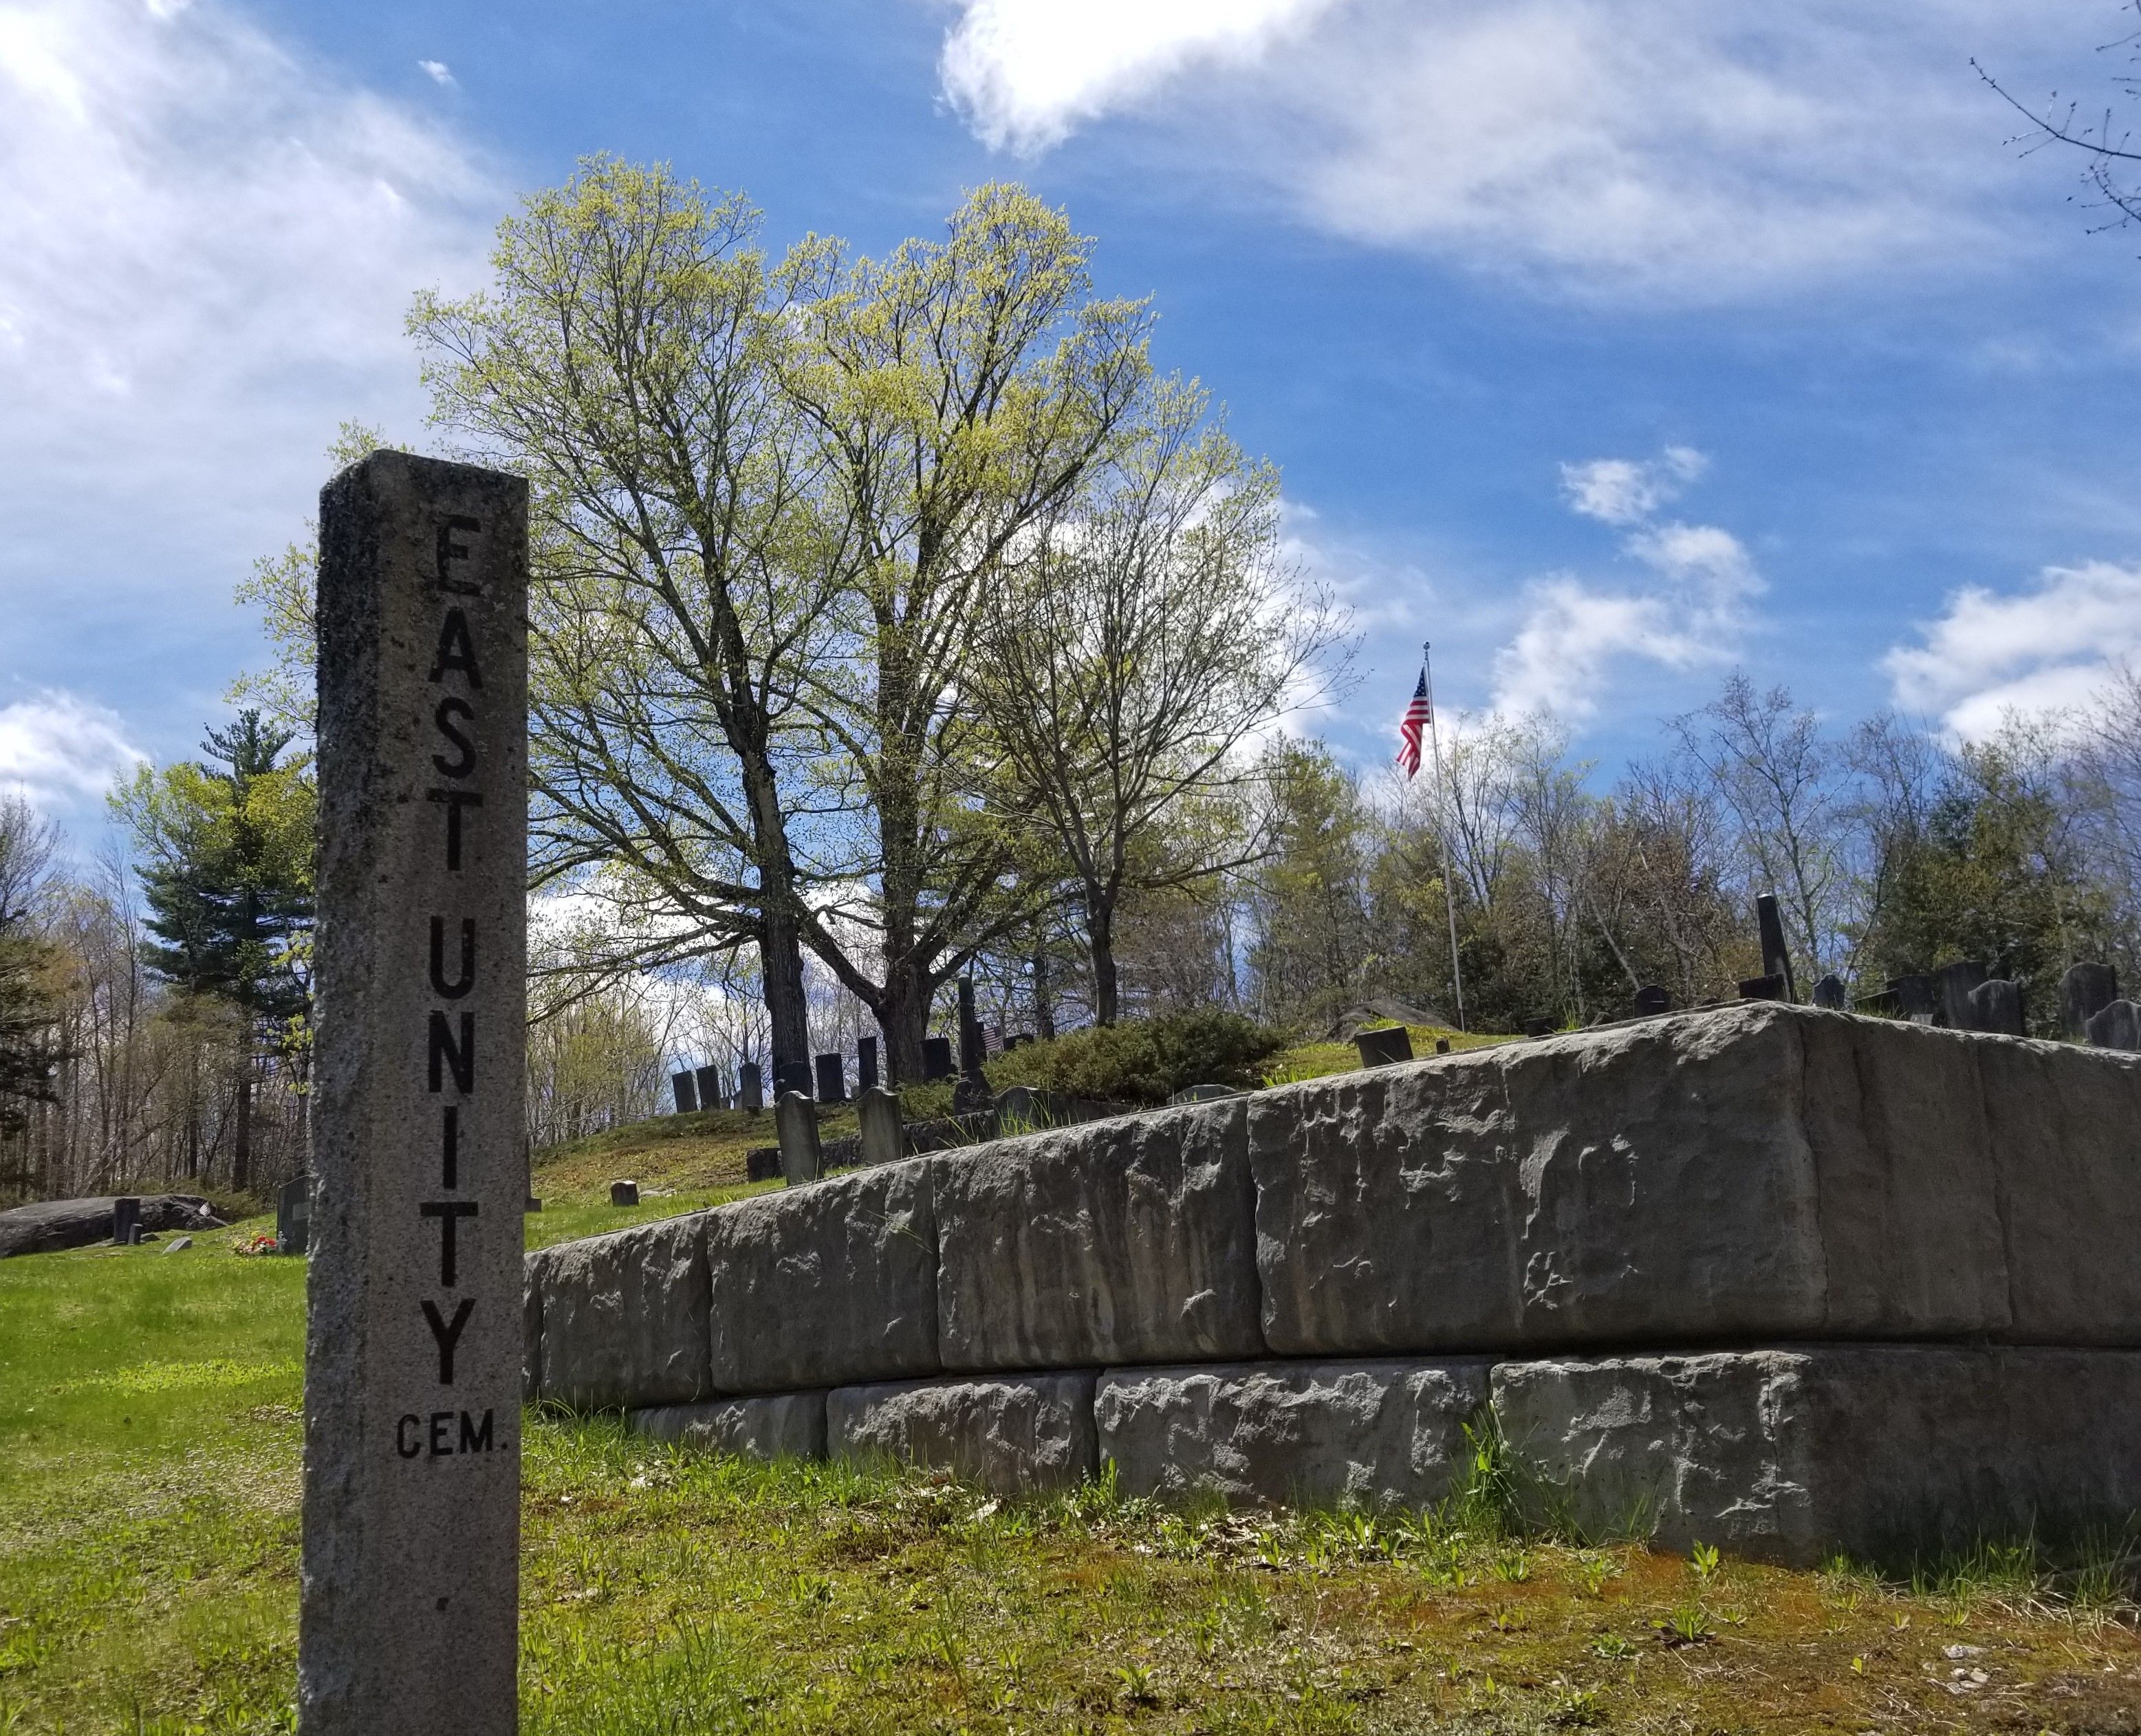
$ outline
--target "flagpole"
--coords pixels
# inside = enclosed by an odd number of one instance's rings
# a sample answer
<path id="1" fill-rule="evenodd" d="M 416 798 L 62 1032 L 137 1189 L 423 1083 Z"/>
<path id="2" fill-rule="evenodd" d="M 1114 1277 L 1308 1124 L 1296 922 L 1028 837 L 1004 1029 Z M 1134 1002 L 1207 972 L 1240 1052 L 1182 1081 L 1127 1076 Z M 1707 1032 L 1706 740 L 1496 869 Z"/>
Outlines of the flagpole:
<path id="1" fill-rule="evenodd" d="M 1466 1028 L 1450 863 L 1447 792 L 1439 744 L 1439 724 L 1434 701 L 1431 667 L 1431 642 L 1423 642 L 1423 674 L 1428 687 L 1430 735 L 1435 773 L 1438 801 L 1445 808 L 1438 824 L 1449 929 L 1449 955 L 1458 1029 L 1463 1032 Z"/>

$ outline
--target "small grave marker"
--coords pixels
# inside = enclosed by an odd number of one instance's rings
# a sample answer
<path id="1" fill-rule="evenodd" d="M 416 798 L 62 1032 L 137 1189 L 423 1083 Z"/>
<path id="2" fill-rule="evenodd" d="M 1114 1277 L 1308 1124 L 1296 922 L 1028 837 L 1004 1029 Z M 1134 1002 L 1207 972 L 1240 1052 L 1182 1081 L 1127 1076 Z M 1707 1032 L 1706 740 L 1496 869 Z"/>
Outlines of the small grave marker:
<path id="1" fill-rule="evenodd" d="M 295 1178 L 284 1184 L 278 1193 L 276 1250 L 278 1254 L 300 1256 L 308 1252 L 313 1177 L 308 1173 Z"/>
<path id="2" fill-rule="evenodd" d="M 815 1104 L 805 1094 L 791 1091 L 780 1094 L 775 1104 L 776 1129 L 783 1175 L 790 1184 L 815 1181 L 822 1171 L 822 1160 Z"/>
<path id="3" fill-rule="evenodd" d="M 2062 1023 L 2068 1038 L 2077 1042 L 2087 1040 L 2089 1020 L 2119 997 L 2116 968 L 2102 963 L 2084 962 L 2070 966 L 2060 981 L 2060 1002 Z"/>
<path id="4" fill-rule="evenodd" d="M 1634 1014 L 1638 1016 L 1651 1016 L 1669 1013 L 1672 1009 L 1672 997 L 1670 991 L 1659 985 L 1646 985 L 1637 989 L 1633 997 Z"/>
<path id="5" fill-rule="evenodd" d="M 518 1542 L 524 1312 L 527 485 L 520 478 L 381 451 L 337 476 L 322 494 L 319 583 L 319 870 L 317 1177 L 308 1298 L 298 1722 L 305 1736 L 507 1736 L 517 1728 Z"/>
<path id="6" fill-rule="evenodd" d="M 636 1180 L 620 1179 L 613 1181 L 610 1186 L 610 1202 L 613 1207 L 636 1207 L 640 1202 L 639 1188 Z"/>
<path id="7" fill-rule="evenodd" d="M 1832 971 L 1824 976 L 1815 985 L 1813 991 L 1814 1003 L 1817 1007 L 1833 1011 L 1844 1011 L 1847 1005 L 1847 990 L 1843 981 Z"/>
<path id="8" fill-rule="evenodd" d="M 1372 1067 L 1409 1061 L 1414 1058 L 1408 1029 L 1401 1025 L 1379 1029 L 1363 1030 L 1356 1035 L 1354 1040 L 1362 1067 Z"/>

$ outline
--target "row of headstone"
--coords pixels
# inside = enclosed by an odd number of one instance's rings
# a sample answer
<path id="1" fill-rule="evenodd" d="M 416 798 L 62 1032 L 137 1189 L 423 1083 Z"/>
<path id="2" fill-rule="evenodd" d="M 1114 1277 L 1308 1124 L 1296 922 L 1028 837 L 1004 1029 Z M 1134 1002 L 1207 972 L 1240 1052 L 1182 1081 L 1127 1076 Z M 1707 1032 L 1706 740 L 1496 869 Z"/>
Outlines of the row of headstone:
<path id="1" fill-rule="evenodd" d="M 2130 1051 L 2141 1050 L 2141 1005 L 2119 996 L 2116 970 L 2108 964 L 2078 963 L 2065 971 L 2060 987 L 2062 1022 L 2069 1038 L 2099 1047 Z"/>
<path id="2" fill-rule="evenodd" d="M 746 1062 L 740 1065 L 735 1093 L 728 1093 L 720 1068 L 711 1065 L 677 1071 L 671 1077 L 675 1113 L 682 1114 L 736 1108 L 758 1114 L 764 1107 L 761 1070 L 756 1063 Z"/>

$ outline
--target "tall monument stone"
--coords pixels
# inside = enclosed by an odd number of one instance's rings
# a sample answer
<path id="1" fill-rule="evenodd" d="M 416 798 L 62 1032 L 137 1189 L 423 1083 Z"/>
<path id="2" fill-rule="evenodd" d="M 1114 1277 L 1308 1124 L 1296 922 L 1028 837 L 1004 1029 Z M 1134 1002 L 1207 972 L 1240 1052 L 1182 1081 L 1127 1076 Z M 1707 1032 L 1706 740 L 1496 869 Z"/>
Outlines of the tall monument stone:
<path id="1" fill-rule="evenodd" d="M 308 1298 L 298 1720 L 304 1736 L 501 1736 L 515 1729 L 524 1195 L 527 489 L 519 478 L 385 450 L 342 472 L 322 491 L 318 600 L 320 782 L 317 1151 Z"/>

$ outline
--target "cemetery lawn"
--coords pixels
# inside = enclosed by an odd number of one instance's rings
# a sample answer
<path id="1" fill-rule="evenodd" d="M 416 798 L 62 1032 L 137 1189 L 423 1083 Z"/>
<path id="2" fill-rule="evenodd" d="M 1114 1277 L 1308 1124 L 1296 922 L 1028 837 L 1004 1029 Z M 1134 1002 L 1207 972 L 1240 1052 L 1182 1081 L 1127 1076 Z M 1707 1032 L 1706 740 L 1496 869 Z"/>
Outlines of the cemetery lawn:
<path id="1" fill-rule="evenodd" d="M 2141 1646 L 2119 1571 L 2050 1576 L 2035 1561 L 1995 1556 L 1919 1577 L 1799 1571 L 1672 1556 L 1625 1543 L 1587 1549 L 1501 1533 L 1489 1500 L 1444 1522 L 1176 1511 L 1115 1499 L 1104 1484 L 1054 1499 L 1002 1502 L 938 1478 L 820 1466 L 765 1467 L 647 1446 L 610 1420 L 553 1417 L 527 1428 L 522 1727 L 528 1732 L 1294 1732 L 2129 1731 L 2141 1727 Z M 190 1251 L 89 1250 L 0 1261 L 0 1732 L 239 1732 L 291 1729 L 297 1599 L 302 1261 L 234 1257 L 235 1231 L 198 1238 Z"/>

